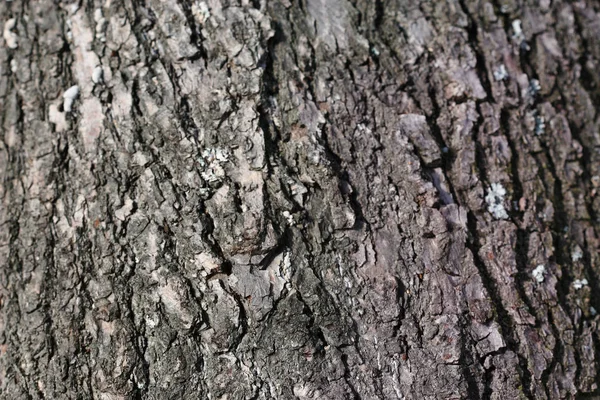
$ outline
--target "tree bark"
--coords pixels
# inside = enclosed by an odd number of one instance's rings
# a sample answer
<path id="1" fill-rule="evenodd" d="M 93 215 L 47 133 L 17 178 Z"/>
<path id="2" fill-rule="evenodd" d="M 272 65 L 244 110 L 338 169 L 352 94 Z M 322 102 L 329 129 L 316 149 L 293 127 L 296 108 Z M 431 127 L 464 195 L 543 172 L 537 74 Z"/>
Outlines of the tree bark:
<path id="1" fill-rule="evenodd" d="M 596 0 L 414 0 L 170 0 L 8 1 L 0 2 L 0 312 L 0 398 L 9 399 L 531 399 L 598 398 L 600 275 L 600 3 Z"/>

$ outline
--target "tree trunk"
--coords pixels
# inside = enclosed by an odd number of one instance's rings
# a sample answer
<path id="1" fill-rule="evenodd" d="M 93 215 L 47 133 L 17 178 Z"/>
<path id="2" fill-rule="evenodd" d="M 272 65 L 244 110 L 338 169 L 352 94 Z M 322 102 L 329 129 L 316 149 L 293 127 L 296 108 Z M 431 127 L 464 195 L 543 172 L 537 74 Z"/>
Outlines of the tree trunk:
<path id="1" fill-rule="evenodd" d="M 0 2 L 0 274 L 0 398 L 5 399 L 551 399 L 599 397 L 600 220 L 600 3 L 596 0 L 418 0 L 169 0 L 7 1 Z"/>

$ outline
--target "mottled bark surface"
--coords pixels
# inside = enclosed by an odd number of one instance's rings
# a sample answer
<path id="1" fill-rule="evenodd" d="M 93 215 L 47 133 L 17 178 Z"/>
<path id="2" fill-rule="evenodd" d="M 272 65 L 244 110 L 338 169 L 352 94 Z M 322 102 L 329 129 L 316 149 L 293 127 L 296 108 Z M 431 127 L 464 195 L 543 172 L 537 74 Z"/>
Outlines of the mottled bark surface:
<path id="1" fill-rule="evenodd" d="M 595 0 L 449 0 L 445 1 L 379 0 L 117 0 L 74 2 L 14 0 L 0 2 L 0 372 L 1 399 L 527 399 L 596 398 L 599 388 L 600 237 L 600 3 Z"/>

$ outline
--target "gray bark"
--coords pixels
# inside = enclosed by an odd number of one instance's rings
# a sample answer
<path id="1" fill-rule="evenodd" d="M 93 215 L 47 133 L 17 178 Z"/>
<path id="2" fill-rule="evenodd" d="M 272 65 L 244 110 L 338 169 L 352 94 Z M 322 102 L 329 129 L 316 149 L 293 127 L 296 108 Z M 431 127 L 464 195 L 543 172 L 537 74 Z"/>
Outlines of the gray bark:
<path id="1" fill-rule="evenodd" d="M 0 398 L 7 399 L 532 399 L 597 398 L 599 373 L 600 247 L 600 5 L 598 1 L 534 0 L 279 0 L 91 0 L 82 2 L 41 0 L 0 2 L 0 357 Z"/>

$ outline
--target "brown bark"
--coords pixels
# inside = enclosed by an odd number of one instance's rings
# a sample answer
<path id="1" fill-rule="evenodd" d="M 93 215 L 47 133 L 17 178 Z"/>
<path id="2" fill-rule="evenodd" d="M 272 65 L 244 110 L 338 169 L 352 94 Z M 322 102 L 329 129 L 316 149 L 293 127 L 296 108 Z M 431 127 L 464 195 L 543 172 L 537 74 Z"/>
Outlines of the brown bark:
<path id="1" fill-rule="evenodd" d="M 0 323 L 0 397 L 7 399 L 518 399 L 596 398 L 599 394 L 598 351 L 600 188 L 600 3 L 595 0 L 388 1 L 384 0 L 116 0 L 77 2 L 41 0 L 0 2 Z"/>

